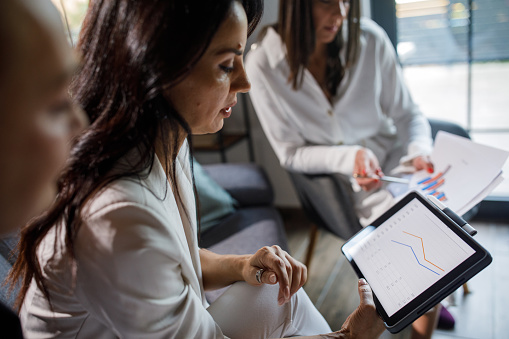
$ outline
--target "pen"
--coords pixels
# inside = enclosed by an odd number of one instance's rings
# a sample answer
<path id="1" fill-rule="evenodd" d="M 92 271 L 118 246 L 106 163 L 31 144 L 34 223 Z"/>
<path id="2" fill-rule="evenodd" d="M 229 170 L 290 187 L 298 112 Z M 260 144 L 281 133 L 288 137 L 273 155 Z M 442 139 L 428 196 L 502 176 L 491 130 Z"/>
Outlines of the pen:
<path id="1" fill-rule="evenodd" d="M 441 202 L 434 196 L 432 195 L 427 195 L 427 198 L 441 210 L 450 218 L 472 236 L 476 235 L 477 231 L 462 218 Z"/>
<path id="2" fill-rule="evenodd" d="M 356 178 L 369 178 L 378 179 L 382 181 L 398 183 L 405 184 L 409 184 L 410 180 L 408 179 L 401 178 L 397 177 L 386 176 L 382 176 L 378 178 L 367 176 L 363 176 L 356 174 L 354 174 L 353 177 Z"/>

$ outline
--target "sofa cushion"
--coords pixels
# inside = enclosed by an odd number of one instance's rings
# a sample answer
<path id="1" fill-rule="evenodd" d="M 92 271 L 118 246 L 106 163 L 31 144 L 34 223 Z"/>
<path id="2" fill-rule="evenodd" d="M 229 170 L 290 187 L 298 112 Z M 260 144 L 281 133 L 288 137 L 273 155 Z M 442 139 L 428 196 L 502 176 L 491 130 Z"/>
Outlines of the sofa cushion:
<path id="1" fill-rule="evenodd" d="M 277 244 L 286 249 L 286 238 L 282 220 L 277 210 L 272 207 L 246 207 L 238 210 L 233 214 L 225 218 L 217 225 L 212 229 L 205 231 L 201 230 L 199 239 L 200 247 L 207 248 L 220 248 L 222 253 L 241 254 L 250 253 L 265 245 L 270 245 Z M 235 237 L 237 233 L 250 228 L 259 224 L 266 225 L 268 233 L 254 233 L 252 239 Z M 218 247 L 214 246 L 222 241 L 222 246 Z M 242 240 L 237 242 L 238 238 Z"/>
<path id="2" fill-rule="evenodd" d="M 4 304 L 12 308 L 14 305 L 15 299 L 20 288 L 20 284 L 19 284 L 13 288 L 12 293 L 9 290 L 10 286 L 5 284 L 5 281 L 16 259 L 16 254 L 15 250 L 19 237 L 19 232 L 12 233 L 13 234 L 0 238 L 0 278 L 1 282 L 0 289 L 0 301 Z"/>
<path id="3" fill-rule="evenodd" d="M 207 248 L 217 254 L 252 254 L 264 246 L 278 245 L 283 249 L 288 251 L 288 247 L 282 221 L 279 214 L 275 209 L 270 207 L 260 208 L 244 208 L 238 211 L 227 220 L 220 224 L 211 231 L 216 232 L 218 228 L 222 227 L 226 230 L 234 230 L 226 238 Z M 228 287 L 222 289 L 206 292 L 207 301 L 212 302 L 218 298 Z"/>
<path id="4" fill-rule="evenodd" d="M 203 166 L 204 170 L 238 202 L 240 206 L 266 206 L 272 204 L 274 196 L 272 187 L 265 173 L 261 167 L 255 164 L 249 163 L 222 163 Z"/>
<path id="5" fill-rule="evenodd" d="M 5 305 L 13 308 L 17 294 L 19 290 L 19 285 L 10 294 L 9 286 L 4 283 L 9 273 L 12 266 L 7 259 L 0 255 L 0 274 L 2 282 L 0 286 L 0 301 Z"/>
<path id="6" fill-rule="evenodd" d="M 196 189 L 198 195 L 200 216 L 200 221 L 201 229 L 205 231 L 217 224 L 220 220 L 234 212 L 236 201 L 204 171 L 201 165 L 196 161 L 194 161 L 194 173 Z"/>

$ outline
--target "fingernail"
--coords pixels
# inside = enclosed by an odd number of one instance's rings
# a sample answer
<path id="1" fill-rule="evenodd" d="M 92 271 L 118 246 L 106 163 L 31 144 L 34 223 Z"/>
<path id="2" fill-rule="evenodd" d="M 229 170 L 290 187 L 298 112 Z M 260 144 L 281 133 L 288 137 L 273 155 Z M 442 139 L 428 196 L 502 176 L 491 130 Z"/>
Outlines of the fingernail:
<path id="1" fill-rule="evenodd" d="M 434 172 L 433 168 L 429 167 L 427 169 L 428 174 L 429 172 L 430 174 Z"/>
<path id="2" fill-rule="evenodd" d="M 270 283 L 276 283 L 276 276 L 277 275 L 273 274 L 271 275 L 270 275 L 269 279 Z"/>
<path id="3" fill-rule="evenodd" d="M 359 280 L 359 284 L 362 285 L 367 285 L 367 281 L 363 278 L 362 278 L 360 279 Z"/>
<path id="4" fill-rule="evenodd" d="M 290 298 L 290 288 L 287 286 L 285 289 L 285 297 L 288 301 Z"/>
<path id="5" fill-rule="evenodd" d="M 284 304 L 285 300 L 283 297 L 280 297 L 278 300 L 278 305 L 280 306 Z"/>
<path id="6" fill-rule="evenodd" d="M 363 170 L 362 171 L 363 176 L 366 176 L 367 175 L 367 171 L 365 169 Z"/>

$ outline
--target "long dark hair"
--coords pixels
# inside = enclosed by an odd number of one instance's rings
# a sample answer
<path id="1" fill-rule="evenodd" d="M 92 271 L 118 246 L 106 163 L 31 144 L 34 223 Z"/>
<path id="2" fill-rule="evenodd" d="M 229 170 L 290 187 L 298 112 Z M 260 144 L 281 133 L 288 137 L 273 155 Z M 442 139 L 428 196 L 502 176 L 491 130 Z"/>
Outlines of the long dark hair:
<path id="1" fill-rule="evenodd" d="M 59 181 L 59 194 L 52 208 L 22 230 L 18 258 L 9 277 L 12 284 L 21 278 L 21 288 L 15 305 L 21 306 L 33 278 L 46 298 L 50 298 L 37 256 L 37 249 L 42 240 L 55 225 L 62 221 L 66 231 L 65 247 L 74 259 L 74 241 L 80 225 L 80 214 L 87 200 L 97 192 L 113 181 L 125 177 L 140 177 L 148 174 L 152 166 L 157 148 L 162 147 L 168 177 L 176 196 L 180 199 L 175 179 L 176 175 L 175 162 L 180 140 L 185 136 L 191 143 L 189 126 L 164 95 L 166 91 L 185 79 L 204 53 L 216 31 L 230 10 L 233 1 L 239 1 L 244 7 L 248 20 L 248 35 L 252 32 L 261 18 L 263 7 L 263 0 L 204 0 L 200 1 L 182 0 L 91 0 L 80 34 L 78 49 L 83 57 L 83 65 L 71 83 L 71 94 L 87 113 L 91 124 L 74 144 L 67 166 Z M 112 173 L 113 166 L 130 151 L 138 153 L 137 162 L 131 167 Z"/>
<path id="2" fill-rule="evenodd" d="M 309 65 L 309 59 L 315 48 L 315 29 L 312 14 L 312 4 L 313 0 L 280 0 L 278 24 L 276 25 L 278 33 L 286 46 L 287 52 L 287 58 L 290 68 L 290 75 L 288 80 L 292 84 L 292 88 L 296 90 L 300 88 L 303 80 L 304 70 Z M 346 58 L 344 66 L 338 56 L 345 43 L 342 33 L 343 25 L 337 34 L 335 40 L 329 43 L 327 47 L 326 89 L 334 96 L 341 81 L 345 73 L 345 69 L 350 67 L 355 63 L 358 54 L 359 36 L 360 8 L 359 0 L 351 0 L 348 16 L 348 38 L 346 44 Z"/>

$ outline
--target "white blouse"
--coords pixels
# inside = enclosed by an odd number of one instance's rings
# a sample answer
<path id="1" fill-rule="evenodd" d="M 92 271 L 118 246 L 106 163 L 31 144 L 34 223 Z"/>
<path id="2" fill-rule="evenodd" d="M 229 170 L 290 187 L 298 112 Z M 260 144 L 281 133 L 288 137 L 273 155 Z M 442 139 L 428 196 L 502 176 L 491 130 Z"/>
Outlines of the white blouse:
<path id="1" fill-rule="evenodd" d="M 413 101 L 406 86 L 393 48 L 385 32 L 371 20 L 363 18 L 361 22 L 360 51 L 356 64 L 347 71 L 331 104 L 311 73 L 305 68 L 302 87 L 295 92 L 288 81 L 289 66 L 286 60 L 286 49 L 276 31 L 270 28 L 263 40 L 247 54 L 246 69 L 252 85 L 250 93 L 251 99 L 265 133 L 283 167 L 301 172 L 314 173 L 328 173 L 337 172 L 352 174 L 355 156 L 360 146 L 368 147 L 374 152 L 385 172 L 384 164 L 389 152 L 400 145 L 407 154 L 400 161 L 407 162 L 417 156 L 431 153 L 432 143 L 429 123 Z"/>
<path id="2" fill-rule="evenodd" d="M 196 232 L 196 213 L 187 146 L 184 146 L 177 159 L 177 181 L 184 206 L 177 203 L 167 181 L 164 171 L 156 156 L 151 173 L 146 178 L 118 180 L 111 184 L 88 204 L 84 220 L 75 242 L 76 264 L 71 261 L 64 245 L 64 232 L 52 232 L 46 236 L 39 250 L 39 258 L 48 286 L 54 310 L 50 309 L 48 303 L 33 281 L 21 310 L 21 319 L 27 338 L 158 338 L 224 338 L 220 328 L 206 309 L 207 305 L 204 295 Z M 72 271 L 77 273 L 74 281 Z"/>

